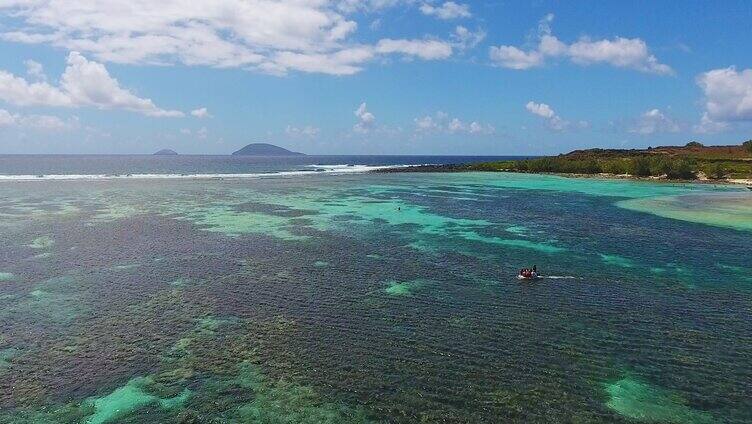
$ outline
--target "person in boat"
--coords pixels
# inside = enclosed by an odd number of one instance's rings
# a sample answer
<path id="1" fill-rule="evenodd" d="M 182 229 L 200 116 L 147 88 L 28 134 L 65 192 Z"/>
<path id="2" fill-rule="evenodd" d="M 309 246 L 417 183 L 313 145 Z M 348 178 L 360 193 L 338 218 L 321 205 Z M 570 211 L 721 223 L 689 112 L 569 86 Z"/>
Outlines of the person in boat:
<path id="1" fill-rule="evenodd" d="M 520 269 L 519 273 L 519 277 L 520 276 L 524 278 L 537 278 L 538 275 L 537 270 L 537 266 L 533 266 L 533 268 L 524 268 Z"/>

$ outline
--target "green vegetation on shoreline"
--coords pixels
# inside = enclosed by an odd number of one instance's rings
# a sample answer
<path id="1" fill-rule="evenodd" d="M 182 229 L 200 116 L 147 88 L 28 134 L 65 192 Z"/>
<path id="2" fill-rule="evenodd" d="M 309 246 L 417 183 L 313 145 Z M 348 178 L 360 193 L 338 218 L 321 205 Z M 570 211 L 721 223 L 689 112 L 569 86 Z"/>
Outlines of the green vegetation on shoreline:
<path id="1" fill-rule="evenodd" d="M 649 177 L 676 180 L 685 180 L 708 179 L 715 180 L 752 178 L 752 139 L 739 146 L 713 146 L 707 147 L 697 142 L 691 142 L 682 147 L 668 146 L 638 150 L 606 149 L 580 150 L 561 155 L 519 160 L 512 160 L 453 165 L 421 166 L 401 169 L 401 171 L 436 172 L 465 172 L 474 171 L 497 172 L 504 171 L 513 172 L 579 174 L 585 175 L 606 174 L 629 177 Z"/>

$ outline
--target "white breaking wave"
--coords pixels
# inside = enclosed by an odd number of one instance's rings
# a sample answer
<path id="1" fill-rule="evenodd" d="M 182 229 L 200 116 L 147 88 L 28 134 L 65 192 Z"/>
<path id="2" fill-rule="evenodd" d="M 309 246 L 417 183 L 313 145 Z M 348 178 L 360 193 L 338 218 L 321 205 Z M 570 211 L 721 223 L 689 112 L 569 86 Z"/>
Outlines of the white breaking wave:
<path id="1" fill-rule="evenodd" d="M 169 179 L 246 179 L 280 177 L 289 177 L 306 175 L 363 173 L 381 169 L 406 167 L 410 165 L 387 165 L 383 166 L 361 165 L 306 165 L 312 170 L 281 171 L 261 173 L 198 173 L 194 174 L 182 173 L 158 174 L 154 173 L 142 174 L 51 174 L 29 175 L 0 175 L 0 181 L 29 181 L 68 180 L 92 180 Z"/>

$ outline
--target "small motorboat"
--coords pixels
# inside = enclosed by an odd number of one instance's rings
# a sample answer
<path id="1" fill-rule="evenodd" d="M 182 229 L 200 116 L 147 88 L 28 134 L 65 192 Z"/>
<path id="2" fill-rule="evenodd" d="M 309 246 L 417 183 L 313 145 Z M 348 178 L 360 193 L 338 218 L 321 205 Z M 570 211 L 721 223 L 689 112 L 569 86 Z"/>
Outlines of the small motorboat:
<path id="1" fill-rule="evenodd" d="M 535 280 L 541 278 L 541 277 L 537 270 L 537 267 L 533 267 L 532 269 L 523 269 L 518 273 L 517 278 L 520 280 Z"/>
<path id="2" fill-rule="evenodd" d="M 746 187 L 748 190 L 752 190 L 752 186 L 748 186 Z"/>

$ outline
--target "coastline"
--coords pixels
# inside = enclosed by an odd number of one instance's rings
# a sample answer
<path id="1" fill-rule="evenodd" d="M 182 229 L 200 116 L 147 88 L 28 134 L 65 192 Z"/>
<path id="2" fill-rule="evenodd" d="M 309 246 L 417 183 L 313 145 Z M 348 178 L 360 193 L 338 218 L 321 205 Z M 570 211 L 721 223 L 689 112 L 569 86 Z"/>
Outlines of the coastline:
<path id="1" fill-rule="evenodd" d="M 389 168 L 375 169 L 368 172 L 377 173 L 408 173 L 412 172 L 421 173 L 453 173 L 476 172 L 499 173 L 516 173 L 546 175 L 553 175 L 571 178 L 594 178 L 620 180 L 627 180 L 666 183 L 688 183 L 711 184 L 720 184 L 734 186 L 752 186 L 752 178 L 735 178 L 713 179 L 703 178 L 699 177 L 694 179 L 670 179 L 665 176 L 652 176 L 642 177 L 629 174 L 595 173 L 596 174 L 574 173 L 548 172 L 537 172 L 523 171 L 511 169 L 483 169 L 476 166 L 481 164 L 443 164 L 437 165 L 427 164 L 425 165 L 414 165 L 397 168 Z"/>

